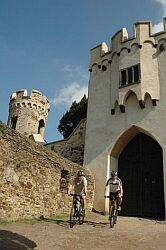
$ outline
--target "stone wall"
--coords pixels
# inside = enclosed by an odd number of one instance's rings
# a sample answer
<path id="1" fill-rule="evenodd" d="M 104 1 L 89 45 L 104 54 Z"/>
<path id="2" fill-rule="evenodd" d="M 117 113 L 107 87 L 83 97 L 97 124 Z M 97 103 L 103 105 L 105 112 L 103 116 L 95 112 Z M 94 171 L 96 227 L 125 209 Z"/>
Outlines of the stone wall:
<path id="1" fill-rule="evenodd" d="M 86 120 L 87 119 L 82 119 L 81 121 L 75 129 L 68 138 L 60 141 L 57 141 L 45 144 L 45 146 L 49 149 L 54 151 L 60 155 L 72 161 L 72 162 L 76 162 L 78 164 L 83 165 L 84 150 L 85 138 Z"/>
<path id="2" fill-rule="evenodd" d="M 69 213 L 70 208 L 71 206 L 72 198 L 66 194 L 68 184 L 74 176 L 78 169 L 83 169 L 88 180 L 87 210 L 92 210 L 94 183 L 93 178 L 89 170 L 67 160 L 59 156 L 54 152 L 49 151 L 43 146 L 33 142 L 29 139 L 15 131 L 10 129 L 6 126 L 0 124 L 0 202 L 0 220 L 13 220 L 23 218 L 41 217 L 39 216 L 49 217 L 64 213 Z"/>

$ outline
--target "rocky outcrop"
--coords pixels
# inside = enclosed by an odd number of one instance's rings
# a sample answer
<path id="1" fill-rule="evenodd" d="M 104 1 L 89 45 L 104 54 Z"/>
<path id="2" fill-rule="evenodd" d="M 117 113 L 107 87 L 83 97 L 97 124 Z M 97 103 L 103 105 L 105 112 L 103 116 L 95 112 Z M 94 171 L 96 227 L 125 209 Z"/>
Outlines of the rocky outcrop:
<path id="1" fill-rule="evenodd" d="M 71 162 L 66 159 L 47 149 L 43 146 L 33 142 L 29 139 L 15 131 L 8 128 L 7 126 L 0 124 L 0 219 L 6 219 L 13 220 L 21 218 L 28 218 L 44 216 L 45 217 L 49 217 L 64 213 L 69 213 L 72 200 L 66 193 L 69 182 L 74 176 L 78 169 L 83 169 L 86 175 L 88 183 L 87 210 L 92 210 L 94 184 L 94 180 L 89 170 L 83 167 Z"/>

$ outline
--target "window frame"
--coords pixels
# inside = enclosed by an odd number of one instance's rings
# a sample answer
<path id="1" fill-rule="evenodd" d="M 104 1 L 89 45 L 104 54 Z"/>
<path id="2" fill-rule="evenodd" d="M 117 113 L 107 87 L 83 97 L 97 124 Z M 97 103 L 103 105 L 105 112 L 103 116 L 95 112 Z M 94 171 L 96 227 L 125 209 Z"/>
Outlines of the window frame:
<path id="1" fill-rule="evenodd" d="M 140 83 L 141 79 L 141 71 L 140 64 L 136 64 L 129 67 L 125 68 L 124 68 L 120 70 L 119 84 L 119 88 L 121 88 L 126 87 L 131 85 Z M 129 83 L 129 70 L 133 71 L 132 72 L 131 79 L 132 77 L 132 82 Z M 121 78 L 123 78 L 122 73 L 123 71 L 123 75 L 125 71 L 126 73 L 126 84 L 124 84 L 124 80 Z M 138 68 L 137 76 L 138 80 L 136 82 L 135 79 L 135 68 Z"/>

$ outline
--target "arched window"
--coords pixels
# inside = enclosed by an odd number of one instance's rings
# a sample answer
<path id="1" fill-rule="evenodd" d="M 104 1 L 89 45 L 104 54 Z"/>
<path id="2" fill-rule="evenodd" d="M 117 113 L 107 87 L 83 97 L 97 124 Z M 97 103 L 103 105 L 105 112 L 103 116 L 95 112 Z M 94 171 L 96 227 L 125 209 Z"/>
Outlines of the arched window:
<path id="1" fill-rule="evenodd" d="M 42 138 L 44 134 L 44 132 L 45 124 L 43 119 L 42 118 L 39 122 L 38 130 L 38 134 L 41 134 Z"/>
<path id="2" fill-rule="evenodd" d="M 11 127 L 12 129 L 16 129 L 16 126 L 18 117 L 16 116 L 15 116 L 11 118 Z"/>

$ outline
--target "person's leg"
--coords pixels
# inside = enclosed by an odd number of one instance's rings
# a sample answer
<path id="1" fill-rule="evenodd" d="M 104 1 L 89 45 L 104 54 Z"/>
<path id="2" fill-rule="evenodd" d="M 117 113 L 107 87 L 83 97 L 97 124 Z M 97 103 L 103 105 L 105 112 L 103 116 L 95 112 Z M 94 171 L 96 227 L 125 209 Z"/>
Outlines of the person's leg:
<path id="1" fill-rule="evenodd" d="M 112 201 L 110 197 L 109 202 L 109 220 L 111 219 L 111 215 L 112 205 Z"/>
<path id="2" fill-rule="evenodd" d="M 119 193 L 118 195 L 118 205 L 121 206 L 122 202 L 122 197 Z"/>
<path id="3" fill-rule="evenodd" d="M 85 210 L 86 206 L 86 198 L 87 197 L 83 196 L 82 195 L 81 200 L 82 209 Z"/>

